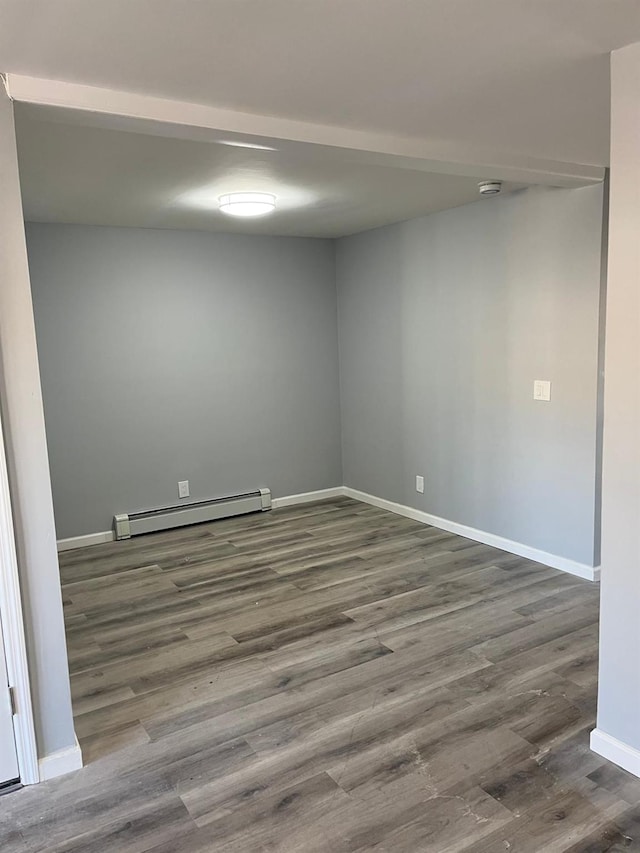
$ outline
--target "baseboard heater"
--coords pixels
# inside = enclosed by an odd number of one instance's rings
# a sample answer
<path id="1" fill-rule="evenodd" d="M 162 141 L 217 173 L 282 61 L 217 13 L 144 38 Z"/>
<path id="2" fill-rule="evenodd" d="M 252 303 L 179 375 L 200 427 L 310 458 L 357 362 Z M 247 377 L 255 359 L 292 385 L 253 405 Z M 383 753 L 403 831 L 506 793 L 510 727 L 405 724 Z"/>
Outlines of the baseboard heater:
<path id="1" fill-rule="evenodd" d="M 119 540 L 142 534 L 255 512 L 271 510 L 271 494 L 269 489 L 261 488 L 252 492 L 185 504 L 125 514 L 115 514 L 114 519 L 115 538 Z"/>

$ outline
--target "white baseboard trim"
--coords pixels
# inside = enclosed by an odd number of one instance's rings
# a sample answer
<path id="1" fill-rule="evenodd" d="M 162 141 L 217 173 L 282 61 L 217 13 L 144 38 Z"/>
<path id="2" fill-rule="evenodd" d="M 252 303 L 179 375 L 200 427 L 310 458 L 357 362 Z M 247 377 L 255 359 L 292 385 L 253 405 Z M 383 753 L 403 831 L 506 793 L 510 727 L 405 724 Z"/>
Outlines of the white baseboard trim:
<path id="1" fill-rule="evenodd" d="M 63 539 L 57 541 L 57 551 L 59 552 L 76 549 L 98 544 L 114 541 L 115 537 L 113 531 L 105 531 L 85 535 Z"/>
<path id="2" fill-rule="evenodd" d="M 41 782 L 57 777 L 82 768 L 83 764 L 82 753 L 76 736 L 74 746 L 65 748 L 52 753 L 40 759 L 38 763 L 39 769 L 39 777 Z"/>
<path id="3" fill-rule="evenodd" d="M 490 533 L 455 522 L 397 503 L 368 494 L 348 487 L 343 487 L 342 494 L 365 503 L 387 510 L 414 520 L 514 554 L 569 573 L 578 577 L 592 581 L 599 579 L 599 569 L 522 544 Z"/>
<path id="4" fill-rule="evenodd" d="M 294 505 L 317 501 L 344 496 L 345 492 L 343 486 L 331 488 L 303 493 L 276 498 L 272 498 L 272 507 L 276 509 Z"/>
<path id="5" fill-rule="evenodd" d="M 474 528 L 446 519 L 345 486 L 330 488 L 275 498 L 272 499 L 272 508 L 277 509 L 312 502 L 345 496 L 392 512 L 422 523 L 474 540 L 563 571 L 587 580 L 596 581 L 600 579 L 600 566 L 593 567 L 562 557 Z M 113 531 L 104 531 L 57 541 L 58 552 L 114 541 Z"/>
<path id="6" fill-rule="evenodd" d="M 591 732 L 590 739 L 590 747 L 592 751 L 614 763 L 638 777 L 640 777 L 640 750 L 628 745 L 597 728 Z"/>

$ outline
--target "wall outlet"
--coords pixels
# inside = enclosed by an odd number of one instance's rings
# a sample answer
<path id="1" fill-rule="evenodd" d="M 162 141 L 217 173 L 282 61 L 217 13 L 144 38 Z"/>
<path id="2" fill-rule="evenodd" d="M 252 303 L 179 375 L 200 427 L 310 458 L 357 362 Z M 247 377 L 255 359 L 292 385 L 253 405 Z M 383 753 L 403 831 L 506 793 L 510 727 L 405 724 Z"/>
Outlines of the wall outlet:
<path id="1" fill-rule="evenodd" d="M 189 480 L 183 481 L 178 481 L 178 488 L 179 498 L 184 498 L 189 497 L 190 493 L 189 486 Z"/>
<path id="2" fill-rule="evenodd" d="M 424 477 L 420 475 L 416 475 L 416 491 L 421 494 L 424 494 Z"/>
<path id="3" fill-rule="evenodd" d="M 551 401 L 551 382 L 544 380 L 534 380 L 534 392 L 533 396 L 535 400 L 542 401 Z"/>

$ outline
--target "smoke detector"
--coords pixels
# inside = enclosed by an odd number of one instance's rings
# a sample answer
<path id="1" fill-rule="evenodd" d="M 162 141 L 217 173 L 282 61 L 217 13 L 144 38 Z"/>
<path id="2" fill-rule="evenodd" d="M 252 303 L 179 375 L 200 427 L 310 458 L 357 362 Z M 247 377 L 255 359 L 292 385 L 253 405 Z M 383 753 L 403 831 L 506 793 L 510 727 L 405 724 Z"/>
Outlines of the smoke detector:
<path id="1" fill-rule="evenodd" d="M 501 191 L 502 186 L 502 182 L 498 181 L 483 181 L 478 183 L 478 189 L 481 196 L 485 196 L 499 194 Z"/>

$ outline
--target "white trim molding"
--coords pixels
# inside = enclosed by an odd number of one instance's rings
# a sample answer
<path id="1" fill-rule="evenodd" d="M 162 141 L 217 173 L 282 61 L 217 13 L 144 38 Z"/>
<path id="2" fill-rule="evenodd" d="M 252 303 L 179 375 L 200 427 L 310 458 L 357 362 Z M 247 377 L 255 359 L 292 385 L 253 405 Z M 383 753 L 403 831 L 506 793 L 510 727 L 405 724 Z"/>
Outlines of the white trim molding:
<path id="1" fill-rule="evenodd" d="M 115 535 L 113 531 L 107 531 L 99 532 L 58 540 L 57 547 L 58 552 L 76 549 L 98 544 L 103 544 L 109 542 L 114 541 Z"/>
<path id="2" fill-rule="evenodd" d="M 8 477 L 1 421 L 0 424 L 0 644 L 3 644 L 9 682 L 14 691 L 16 702 L 16 712 L 13 717 L 14 734 L 20 779 L 23 784 L 36 784 L 39 779 L 35 730 L 20 587 Z"/>
<path id="3" fill-rule="evenodd" d="M 344 488 L 340 486 L 331 488 L 286 496 L 272 499 L 272 507 L 275 509 L 311 502 L 334 498 L 344 496 Z"/>
<path id="4" fill-rule="evenodd" d="M 509 539 L 455 522 L 397 503 L 368 494 L 345 486 L 341 493 L 354 499 L 395 513 L 427 525 L 432 526 L 537 562 L 550 567 L 558 569 L 587 580 L 594 581 L 599 579 L 599 567 L 594 567 L 543 551 Z"/>
<path id="5" fill-rule="evenodd" d="M 638 777 L 640 777 L 640 751 L 597 728 L 591 731 L 590 740 L 590 747 L 592 751 L 623 768 Z"/>
<path id="6" fill-rule="evenodd" d="M 344 496 L 464 537 L 566 572 L 586 580 L 595 581 L 600 580 L 600 566 L 595 567 L 580 563 L 567 558 L 552 554 L 509 539 L 446 519 L 345 486 L 329 488 L 280 497 L 272 499 L 272 508 L 276 509 Z M 113 531 L 104 531 L 61 540 L 57 542 L 59 552 L 113 541 L 115 537 Z"/>
<path id="7" fill-rule="evenodd" d="M 83 764 L 82 754 L 80 746 L 76 737 L 74 745 L 54 752 L 40 759 L 38 763 L 39 767 L 39 781 L 43 782 L 66 774 L 82 768 Z"/>

